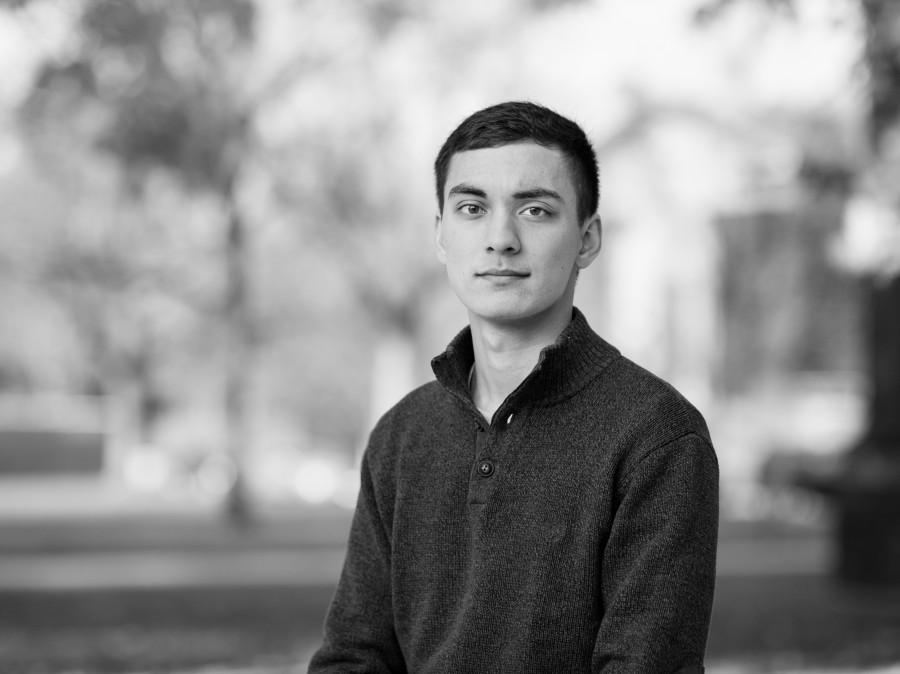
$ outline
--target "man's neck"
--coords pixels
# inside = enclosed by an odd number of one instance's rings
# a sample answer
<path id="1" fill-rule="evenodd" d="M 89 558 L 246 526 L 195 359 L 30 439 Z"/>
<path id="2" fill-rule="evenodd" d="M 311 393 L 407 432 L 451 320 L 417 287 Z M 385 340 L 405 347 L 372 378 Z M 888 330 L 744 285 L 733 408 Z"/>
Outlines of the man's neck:
<path id="1" fill-rule="evenodd" d="M 470 314 L 470 321 L 475 361 L 471 390 L 473 400 L 489 422 L 502 403 L 526 378 L 537 363 L 541 350 L 554 342 L 559 335 L 571 321 L 572 308 L 549 315 L 538 317 L 534 320 L 520 323 L 500 323 L 484 320 Z"/>

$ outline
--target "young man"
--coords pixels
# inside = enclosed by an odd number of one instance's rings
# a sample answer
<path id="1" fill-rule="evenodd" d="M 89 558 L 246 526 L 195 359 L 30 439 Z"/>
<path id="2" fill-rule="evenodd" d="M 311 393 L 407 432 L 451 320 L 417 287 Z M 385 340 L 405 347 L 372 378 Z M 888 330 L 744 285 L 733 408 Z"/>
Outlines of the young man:
<path id="1" fill-rule="evenodd" d="M 651 674 L 701 672 L 713 594 L 717 529 L 718 468 L 706 426 L 700 414 L 670 386 L 630 361 L 592 331 L 573 303 L 576 276 L 597 257 L 601 246 L 597 161 L 588 139 L 576 124 L 543 107 L 528 103 L 504 103 L 472 114 L 448 137 L 435 162 L 437 193 L 436 248 L 454 291 L 468 311 L 470 323 L 431 364 L 437 380 L 412 392 L 383 417 L 373 431 L 362 463 L 361 488 L 342 576 L 326 621 L 324 643 L 313 659 L 309 672 L 481 673 L 486 672 L 587 672 Z"/>

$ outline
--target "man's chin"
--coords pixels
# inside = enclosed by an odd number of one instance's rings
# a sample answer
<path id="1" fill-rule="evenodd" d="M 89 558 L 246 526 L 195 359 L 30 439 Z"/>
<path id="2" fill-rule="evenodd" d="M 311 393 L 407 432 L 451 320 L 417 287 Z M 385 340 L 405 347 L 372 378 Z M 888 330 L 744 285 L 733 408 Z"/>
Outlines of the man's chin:
<path id="1" fill-rule="evenodd" d="M 506 301 L 508 302 L 490 302 L 474 303 L 467 307 L 470 319 L 493 324 L 514 326 L 519 325 L 526 325 L 537 320 L 546 312 L 547 308 L 534 306 L 528 303 Z"/>

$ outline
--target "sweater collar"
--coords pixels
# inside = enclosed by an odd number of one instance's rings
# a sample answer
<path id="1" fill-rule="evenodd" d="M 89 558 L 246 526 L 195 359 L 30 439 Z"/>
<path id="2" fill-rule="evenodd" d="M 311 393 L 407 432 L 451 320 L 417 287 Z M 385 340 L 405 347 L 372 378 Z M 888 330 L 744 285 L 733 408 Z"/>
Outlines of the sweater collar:
<path id="1" fill-rule="evenodd" d="M 504 402 L 501 408 L 520 408 L 525 405 L 549 405 L 573 395 L 598 376 L 603 369 L 619 355 L 619 351 L 596 334 L 589 326 L 584 316 L 577 308 L 573 308 L 573 319 L 555 341 L 541 351 L 537 364 L 526 378 Z M 444 388 L 468 405 L 474 407 L 468 387 L 468 373 L 474 361 L 471 328 L 467 325 L 449 344 L 446 351 L 432 360 L 432 368 L 437 379 Z"/>

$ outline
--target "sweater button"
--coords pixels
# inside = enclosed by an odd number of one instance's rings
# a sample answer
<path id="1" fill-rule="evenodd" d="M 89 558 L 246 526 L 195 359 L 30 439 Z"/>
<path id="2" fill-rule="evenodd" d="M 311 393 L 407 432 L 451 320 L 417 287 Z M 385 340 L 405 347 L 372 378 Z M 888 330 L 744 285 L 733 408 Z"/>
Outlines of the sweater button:
<path id="1" fill-rule="evenodd" d="M 495 468 L 493 462 L 489 460 L 483 460 L 479 463 L 478 470 L 483 477 L 490 477 L 494 472 Z"/>

